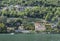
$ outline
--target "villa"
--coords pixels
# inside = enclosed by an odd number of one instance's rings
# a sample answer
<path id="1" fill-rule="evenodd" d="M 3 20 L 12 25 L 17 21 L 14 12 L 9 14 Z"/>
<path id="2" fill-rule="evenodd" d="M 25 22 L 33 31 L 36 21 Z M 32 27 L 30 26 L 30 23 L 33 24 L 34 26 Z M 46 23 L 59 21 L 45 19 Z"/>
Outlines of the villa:
<path id="1" fill-rule="evenodd" d="M 38 22 L 36 22 L 35 25 L 35 31 L 45 31 L 46 30 L 45 25 L 42 24 Z"/>

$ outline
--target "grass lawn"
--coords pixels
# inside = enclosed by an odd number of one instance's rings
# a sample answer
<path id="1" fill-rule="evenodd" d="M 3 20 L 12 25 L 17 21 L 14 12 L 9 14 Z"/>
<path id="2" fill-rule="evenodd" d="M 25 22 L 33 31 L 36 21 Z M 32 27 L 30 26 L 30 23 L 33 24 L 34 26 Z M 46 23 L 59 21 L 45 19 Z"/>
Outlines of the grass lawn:
<path id="1" fill-rule="evenodd" d="M 13 35 L 7 34 L 0 34 L 0 41 L 60 41 L 60 34 L 17 34 Z"/>

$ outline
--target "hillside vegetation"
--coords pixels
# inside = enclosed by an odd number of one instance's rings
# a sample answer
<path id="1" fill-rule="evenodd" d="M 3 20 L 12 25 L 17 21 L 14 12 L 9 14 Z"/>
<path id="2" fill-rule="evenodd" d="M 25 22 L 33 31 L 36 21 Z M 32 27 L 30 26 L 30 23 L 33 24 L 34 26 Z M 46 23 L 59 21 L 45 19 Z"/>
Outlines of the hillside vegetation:
<path id="1" fill-rule="evenodd" d="M 55 22 L 57 26 L 56 26 L 59 30 L 60 32 L 60 0 L 0 0 L 0 16 L 6 16 L 8 18 L 21 18 L 23 20 L 19 21 L 21 20 L 17 21 L 23 23 L 25 22 L 27 22 L 25 23 L 29 25 L 28 26 L 26 26 L 30 28 L 29 24 L 30 26 L 29 22 L 30 22 L 34 21 L 32 22 L 36 21 L 33 19 L 40 19 L 48 21 L 50 23 L 54 23 L 55 26 Z M 14 27 L 15 21 L 13 24 L 13 21 L 11 21 L 11 25 L 12 23 Z M 31 17 L 32 19 L 33 20 L 30 19 Z M 56 31 L 58 32 L 57 29 Z M 25 19 L 24 20 L 24 18 L 25 18 Z M 28 19 L 29 19 L 29 20 L 28 21 Z M 17 23 L 17 22 L 16 21 L 16 23 Z M 24 25 L 25 25 L 25 24 L 24 23 Z"/>
<path id="2" fill-rule="evenodd" d="M 24 11 L 16 11 L 16 9 L 14 7 L 11 11 L 10 9 L 4 10 L 2 9 L 0 12 L 0 16 L 2 14 L 8 17 L 18 17 L 25 16 L 35 18 L 40 18 L 50 21 L 54 21 L 52 22 L 57 21 L 57 18 L 60 17 L 60 4 L 59 6 L 60 2 L 59 0 L 0 0 L 0 7 L 9 7 L 11 5 L 16 6 L 14 5 L 19 5 L 23 7 L 27 7 L 28 6 L 32 8 L 25 8 Z"/>

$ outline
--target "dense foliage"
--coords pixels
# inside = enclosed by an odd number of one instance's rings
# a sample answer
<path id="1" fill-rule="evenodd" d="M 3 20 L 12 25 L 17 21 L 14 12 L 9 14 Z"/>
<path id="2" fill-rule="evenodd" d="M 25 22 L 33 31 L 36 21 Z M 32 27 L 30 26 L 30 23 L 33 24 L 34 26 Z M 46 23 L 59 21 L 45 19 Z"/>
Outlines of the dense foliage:
<path id="1" fill-rule="evenodd" d="M 60 0 L 0 0 L 0 8 L 1 10 L 0 10 L 0 15 L 3 15 L 8 17 L 15 17 L 16 18 L 20 17 L 20 18 L 39 18 L 39 19 L 43 19 L 49 21 L 49 22 L 53 22 L 54 23 L 55 22 L 59 23 L 57 24 L 58 26 L 57 27 L 60 28 L 59 24 L 60 25 L 58 18 L 60 18 Z M 23 10 L 22 11 L 21 10 L 18 10 L 18 8 L 16 8 L 14 6 L 18 5 L 20 6 L 23 7 Z M 7 7 L 5 8 L 5 7 Z M 6 8 L 8 8 L 6 9 Z"/>
<path id="2" fill-rule="evenodd" d="M 2 0 L 0 1 L 0 7 L 5 7 L 6 6 L 6 7 L 9 7 L 11 5 L 15 6 L 15 5 L 19 5 L 23 7 L 28 7 L 28 8 L 25 8 L 24 11 L 16 11 L 16 8 L 13 7 L 12 9 L 11 8 L 6 10 L 3 9 L 0 11 L 0 16 L 2 14 L 8 17 L 23 17 L 23 16 L 32 17 L 32 18 L 42 18 L 42 19 L 45 19 L 45 20 L 52 21 L 52 22 L 57 21 L 57 18 L 60 17 L 60 12 L 59 12 L 60 11 L 60 6 L 59 5 L 60 4 L 60 1 L 59 0 Z M 31 7 L 30 9 L 29 7 Z M 29 7 L 28 6 L 29 6 Z M 10 9 L 11 9 L 11 10 Z"/>

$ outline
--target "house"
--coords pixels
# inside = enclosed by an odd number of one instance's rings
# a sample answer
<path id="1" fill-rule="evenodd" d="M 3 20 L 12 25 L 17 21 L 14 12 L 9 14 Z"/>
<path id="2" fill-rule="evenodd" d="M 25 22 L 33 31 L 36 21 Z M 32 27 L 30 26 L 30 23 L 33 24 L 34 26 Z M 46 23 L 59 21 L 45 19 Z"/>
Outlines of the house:
<path id="1" fill-rule="evenodd" d="M 41 22 L 35 22 L 35 31 L 45 31 L 46 30 L 45 25 L 40 23 Z"/>
<path id="2" fill-rule="evenodd" d="M 15 7 L 17 11 L 24 11 L 25 9 L 25 7 L 18 5 L 13 6 Z"/>
<path id="3" fill-rule="evenodd" d="M 16 5 L 13 7 L 20 8 L 20 5 Z"/>
<path id="4" fill-rule="evenodd" d="M 29 30 L 25 30 L 23 25 L 19 26 L 17 30 L 14 31 L 17 33 L 31 33 L 31 31 Z"/>
<path id="5" fill-rule="evenodd" d="M 20 31 L 24 30 L 23 26 L 20 26 L 19 25 L 18 30 L 22 30 Z"/>
<path id="6" fill-rule="evenodd" d="M 15 27 L 7 27 L 7 32 L 14 32 L 15 31 Z"/>
<path id="7" fill-rule="evenodd" d="M 7 10 L 8 8 L 9 7 L 4 7 L 3 10 Z"/>
<path id="8" fill-rule="evenodd" d="M 51 26 L 51 28 L 53 28 L 57 27 L 57 23 L 52 23 Z"/>
<path id="9" fill-rule="evenodd" d="M 19 27 L 8 25 L 10 26 L 6 26 L 7 28 L 7 32 L 20 32 L 24 30 L 23 27 L 24 26 L 17 26 Z"/>
<path id="10" fill-rule="evenodd" d="M 17 32 L 21 32 L 21 34 L 24 29 L 23 26 L 19 26 L 17 30 L 14 31 Z"/>

